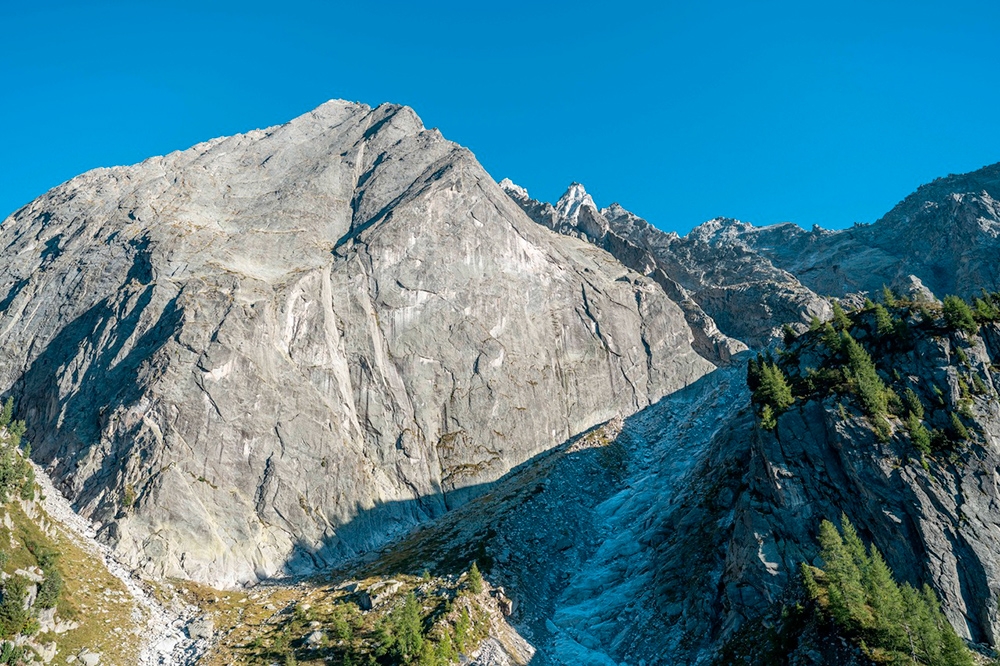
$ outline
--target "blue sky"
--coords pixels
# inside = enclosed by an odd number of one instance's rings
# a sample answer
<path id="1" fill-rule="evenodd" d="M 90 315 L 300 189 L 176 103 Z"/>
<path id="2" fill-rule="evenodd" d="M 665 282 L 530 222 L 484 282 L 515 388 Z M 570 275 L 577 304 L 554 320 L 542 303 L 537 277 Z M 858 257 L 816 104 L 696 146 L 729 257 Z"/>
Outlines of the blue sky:
<path id="1" fill-rule="evenodd" d="M 4 132 L 0 165 L 0 217 L 61 182 L 92 167 L 132 163 L 210 138 L 283 122 L 331 98 L 408 104 L 445 136 L 471 148 L 494 178 L 510 177 L 540 199 L 555 200 L 571 181 L 582 181 L 601 206 L 617 201 L 663 229 L 683 231 L 720 214 L 760 224 L 783 221 L 837 228 L 875 220 L 923 181 L 1000 161 L 1000 2 L 946 2 L 549 2 L 545 3 L 397 2 L 103 2 L 5 2 L 0 5 L 0 125 Z"/>

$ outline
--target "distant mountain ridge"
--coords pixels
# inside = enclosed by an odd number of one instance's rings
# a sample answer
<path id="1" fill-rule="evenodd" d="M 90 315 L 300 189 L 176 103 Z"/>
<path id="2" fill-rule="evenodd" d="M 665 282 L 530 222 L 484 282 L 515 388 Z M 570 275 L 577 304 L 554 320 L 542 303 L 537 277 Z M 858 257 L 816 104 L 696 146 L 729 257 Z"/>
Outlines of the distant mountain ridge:
<path id="1" fill-rule="evenodd" d="M 920 187 L 875 223 L 833 232 L 816 227 L 808 231 L 790 223 L 760 227 L 721 217 L 701 224 L 683 238 L 672 232 L 664 232 L 615 203 L 600 211 L 580 183 L 573 183 L 555 205 L 532 200 L 526 190 L 505 179 L 500 186 L 536 221 L 561 233 L 585 237 L 622 258 L 629 252 L 617 252 L 601 240 L 614 235 L 649 253 L 662 270 L 685 289 L 724 334 L 758 348 L 774 335 L 778 324 L 810 321 L 811 316 L 829 316 L 824 297 L 842 298 L 857 293 L 879 294 L 884 285 L 904 292 L 925 287 L 937 295 L 956 294 L 967 297 L 1000 289 L 1000 163 L 967 174 L 949 176 Z"/>

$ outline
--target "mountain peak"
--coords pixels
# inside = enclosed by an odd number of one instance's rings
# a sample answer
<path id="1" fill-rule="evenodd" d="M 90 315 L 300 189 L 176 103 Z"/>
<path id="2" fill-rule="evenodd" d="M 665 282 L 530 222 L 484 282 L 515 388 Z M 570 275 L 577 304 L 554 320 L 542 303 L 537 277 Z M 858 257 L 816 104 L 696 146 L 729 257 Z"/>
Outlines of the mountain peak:
<path id="1" fill-rule="evenodd" d="M 525 200 L 531 199 L 527 190 L 527 189 L 516 184 L 508 178 L 505 178 L 499 182 L 500 188 L 506 193 L 514 199 Z"/>
<path id="2" fill-rule="evenodd" d="M 575 182 L 570 184 L 567 190 L 557 202 L 555 208 L 560 218 L 565 220 L 574 221 L 578 219 L 581 207 L 588 206 L 597 211 L 597 206 L 582 184 Z"/>

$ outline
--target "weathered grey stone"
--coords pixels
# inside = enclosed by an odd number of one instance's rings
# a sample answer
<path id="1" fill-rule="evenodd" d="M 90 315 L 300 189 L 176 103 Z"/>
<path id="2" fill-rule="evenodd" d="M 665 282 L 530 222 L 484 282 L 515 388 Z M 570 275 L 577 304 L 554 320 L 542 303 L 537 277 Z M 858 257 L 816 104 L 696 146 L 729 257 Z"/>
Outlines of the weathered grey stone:
<path id="1" fill-rule="evenodd" d="M 215 631 L 214 622 L 212 618 L 208 616 L 202 616 L 191 621 L 187 626 L 187 632 L 189 637 L 193 639 L 209 639 L 213 637 Z"/>
<path id="2" fill-rule="evenodd" d="M 2 222 L 0 238 L 7 259 L 0 268 L 0 392 L 13 392 L 30 427 L 34 453 L 83 514 L 103 524 L 101 535 L 126 562 L 152 575 L 179 575 L 223 586 L 333 563 L 366 551 L 474 496 L 517 464 L 618 413 L 632 413 L 713 369 L 696 352 L 682 311 L 654 281 L 633 272 L 587 242 L 556 235 L 529 220 L 466 150 L 445 140 L 407 108 L 331 102 L 285 125 L 215 140 L 134 166 L 91 171 L 47 193 Z"/>
<path id="3" fill-rule="evenodd" d="M 382 604 L 393 597 L 398 591 L 402 585 L 400 581 L 388 580 L 379 582 L 360 593 L 358 603 L 360 608 L 366 611 Z"/>
<path id="4" fill-rule="evenodd" d="M 516 604 L 514 600 L 501 593 L 499 593 L 496 598 L 499 609 L 504 616 L 511 616 L 516 608 Z"/>
<path id="5" fill-rule="evenodd" d="M 85 648 L 76 655 L 78 660 L 85 666 L 98 666 L 101 662 L 101 654 Z"/>
<path id="6" fill-rule="evenodd" d="M 32 643 L 31 647 L 35 652 L 37 656 L 41 659 L 43 663 L 50 663 L 55 657 L 58 650 L 58 644 L 54 641 L 46 643 Z"/>
<path id="7" fill-rule="evenodd" d="M 747 349 L 747 344 L 758 347 L 773 338 L 783 323 L 808 321 L 811 316 L 828 314 L 829 306 L 794 277 L 759 255 L 743 249 L 727 248 L 722 252 L 697 233 L 684 237 L 657 229 L 644 220 L 616 204 L 599 211 L 582 186 L 574 182 L 555 206 L 531 199 L 525 190 L 504 179 L 501 185 L 508 194 L 535 221 L 564 234 L 583 238 L 607 250 L 624 264 L 656 281 L 683 311 L 694 336 L 696 351 L 716 364 L 728 364 L 734 354 Z M 695 230 L 705 231 L 715 220 Z"/>
<path id="8" fill-rule="evenodd" d="M 39 609 L 37 617 L 39 624 L 39 633 L 43 634 L 54 631 L 56 623 L 56 608 L 50 608 L 48 609 Z"/>
<path id="9" fill-rule="evenodd" d="M 342 590 L 349 594 L 356 592 L 360 587 L 358 582 L 354 581 L 347 581 L 337 586 L 337 590 Z"/>
<path id="10" fill-rule="evenodd" d="M 867 419 L 849 402 L 843 418 L 837 396 L 798 402 L 780 417 L 773 433 L 754 428 L 752 415 L 745 412 L 722 426 L 708 448 L 689 486 L 661 508 L 660 529 L 668 535 L 655 549 L 661 600 L 670 601 L 685 633 L 702 637 L 692 651 L 674 655 L 680 659 L 711 651 L 736 628 L 782 598 L 802 562 L 816 562 L 816 533 L 821 519 L 837 522 L 846 513 L 864 540 L 876 545 L 899 580 L 918 586 L 927 583 L 939 594 L 946 615 L 961 636 L 974 642 L 997 645 L 1000 626 L 995 600 L 1000 594 L 1000 491 L 995 474 L 1000 465 L 1000 403 L 996 401 L 1000 352 L 1000 326 L 984 326 L 979 337 L 969 340 L 962 334 L 938 335 L 914 333 L 914 350 L 884 359 L 924 401 L 927 428 L 947 429 L 950 412 L 958 410 L 963 393 L 956 374 L 978 373 L 987 392 L 972 395 L 969 409 L 974 440 L 956 449 L 954 463 L 942 452 L 924 469 L 903 425 L 895 420 L 895 435 L 887 442 L 878 441 Z M 955 345 L 963 346 L 968 365 L 957 363 Z M 934 387 L 942 389 L 940 401 Z"/>
<path id="11" fill-rule="evenodd" d="M 701 237 L 718 251 L 732 249 L 746 252 L 792 274 L 808 288 L 819 294 L 841 296 L 854 292 L 880 294 L 883 284 L 904 291 L 912 276 L 916 276 L 925 288 L 939 297 L 948 294 L 977 295 L 981 289 L 1000 290 L 1000 264 L 996 261 L 1000 240 L 1000 163 L 970 173 L 940 178 L 919 188 L 874 224 L 859 224 L 843 231 L 827 231 L 816 227 L 809 232 L 791 223 L 758 228 L 734 221 L 706 223 L 691 233 Z"/>

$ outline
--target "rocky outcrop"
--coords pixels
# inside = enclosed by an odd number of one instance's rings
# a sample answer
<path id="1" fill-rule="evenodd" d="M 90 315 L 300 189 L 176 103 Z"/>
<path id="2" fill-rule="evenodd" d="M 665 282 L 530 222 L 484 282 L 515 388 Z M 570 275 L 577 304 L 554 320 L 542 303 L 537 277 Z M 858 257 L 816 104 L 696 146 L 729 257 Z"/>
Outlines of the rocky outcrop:
<path id="1" fill-rule="evenodd" d="M 0 391 L 15 396 L 32 429 L 34 452 L 81 513 L 102 523 L 101 535 L 129 563 L 152 574 L 183 576 L 226 586 L 328 564 L 384 544 L 390 538 L 462 502 L 523 461 L 610 417 L 635 412 L 714 368 L 696 353 L 684 313 L 655 280 L 630 270 L 590 243 L 562 236 L 531 222 L 464 149 L 425 129 L 410 108 L 331 102 L 285 125 L 215 140 L 130 167 L 94 170 L 51 191 L 2 222 L 0 243 L 8 260 L 0 268 Z"/>
<path id="2" fill-rule="evenodd" d="M 691 235 L 712 247 L 748 253 L 792 274 L 804 285 L 818 294 L 838 297 L 855 292 L 880 293 L 883 285 L 905 292 L 911 276 L 915 276 L 938 297 L 954 293 L 966 297 L 978 295 L 981 289 L 1000 290 L 1000 269 L 996 260 L 1000 245 L 1000 163 L 968 174 L 940 178 L 919 188 L 873 225 L 858 224 L 843 231 L 829 231 L 816 227 L 809 231 L 789 223 L 759 228 L 731 220 L 712 221 L 694 230 Z"/>
<path id="3" fill-rule="evenodd" d="M 683 306 L 703 354 L 716 360 L 708 350 L 719 339 L 701 332 L 713 328 L 756 349 L 768 343 L 784 323 L 800 323 L 829 317 L 829 306 L 821 296 L 843 298 L 853 294 L 880 294 L 883 285 L 905 294 L 918 287 L 940 297 L 949 294 L 976 296 L 981 289 L 1000 290 L 1000 269 L 995 259 L 1000 250 L 1000 170 L 1000 163 L 969 174 L 941 178 L 921 187 L 873 225 L 858 224 L 840 232 L 813 227 L 809 232 L 791 223 L 760 227 L 721 217 L 702 224 L 685 237 L 662 231 L 615 203 L 600 211 L 581 185 L 574 183 L 555 205 L 532 200 L 526 191 L 506 179 L 500 184 L 533 220 L 564 234 L 577 236 L 605 248 L 633 269 L 655 278 L 657 271 L 684 291 L 672 296 L 677 303 L 692 302 L 697 307 Z"/>
<path id="4" fill-rule="evenodd" d="M 669 614 L 690 639 L 683 654 L 692 659 L 716 649 L 722 639 L 781 600 L 796 577 L 800 563 L 816 561 L 818 524 L 825 519 L 837 522 L 843 513 L 855 524 L 863 540 L 877 546 L 900 581 L 930 585 L 940 596 L 946 615 L 962 638 L 995 647 L 1000 639 L 996 599 L 1000 593 L 1000 493 L 995 478 L 1000 459 L 1000 404 L 997 400 L 1000 331 L 995 324 L 983 328 L 981 336 L 966 338 L 965 334 L 919 331 L 910 346 L 878 360 L 885 378 L 901 395 L 904 387 L 912 389 L 926 407 L 925 424 L 953 439 L 951 415 L 961 413 L 972 434 L 967 442 L 936 443 L 933 456 L 923 461 L 902 422 L 893 418 L 890 436 L 883 441 L 876 435 L 869 419 L 843 394 L 800 401 L 779 418 L 773 433 L 753 425 L 753 414 L 746 410 L 721 429 L 699 465 L 692 484 L 674 498 L 672 507 L 662 513 L 658 576 Z M 791 354 L 801 354 L 800 368 L 819 367 L 808 348 L 792 347 Z"/>
<path id="5" fill-rule="evenodd" d="M 531 199 L 526 190 L 505 179 L 500 184 L 504 191 L 535 221 L 562 234 L 580 238 L 605 249 L 626 266 L 654 280 L 683 311 L 693 336 L 695 350 L 714 365 L 728 365 L 734 355 L 748 348 L 744 343 L 721 332 L 712 319 L 686 289 L 664 270 L 659 259 L 645 247 L 618 233 L 605 215 L 608 211 L 599 211 L 590 196 L 580 184 L 574 182 L 555 206 Z"/>
<path id="6" fill-rule="evenodd" d="M 745 497 L 736 509 L 743 519 L 737 520 L 730 547 L 730 562 L 748 561 L 754 554 L 741 552 L 756 540 L 774 566 L 770 573 L 759 567 L 732 587 L 734 605 L 755 609 L 774 599 L 800 561 L 812 561 L 816 529 L 821 519 L 837 520 L 843 511 L 856 524 L 864 539 L 877 545 L 900 580 L 930 584 L 940 595 L 946 613 L 961 637 L 995 646 L 1000 638 L 1000 619 L 995 601 L 1000 595 L 1000 490 L 996 483 L 996 470 L 1000 464 L 1000 405 L 996 398 L 1000 377 L 996 368 L 1000 330 L 993 325 L 968 341 L 961 333 L 942 337 L 918 336 L 913 349 L 884 361 L 886 368 L 894 368 L 927 407 L 926 423 L 943 432 L 949 430 L 949 414 L 964 412 L 973 434 L 971 440 L 939 449 L 926 468 L 904 427 L 898 425 L 888 442 L 880 442 L 865 417 L 850 409 L 845 420 L 834 398 L 809 401 L 782 416 L 774 433 L 759 431 L 754 441 Z M 984 392 L 970 389 L 975 374 Z M 968 361 L 957 361 L 958 349 Z M 760 503 L 769 508 L 765 513 L 756 508 Z"/>
<path id="7" fill-rule="evenodd" d="M 531 199 L 526 190 L 505 179 L 501 185 L 512 199 L 535 221 L 561 233 L 582 238 L 604 248 L 629 267 L 656 280 L 684 311 L 700 353 L 717 364 L 727 364 L 734 354 L 747 348 L 764 346 L 779 333 L 784 323 L 806 323 L 814 316 L 829 316 L 829 305 L 788 272 L 777 267 L 759 253 L 738 245 L 713 243 L 703 234 L 705 228 L 724 221 L 711 221 L 686 237 L 661 231 L 616 203 L 600 211 L 581 185 L 574 183 L 554 206 Z"/>

